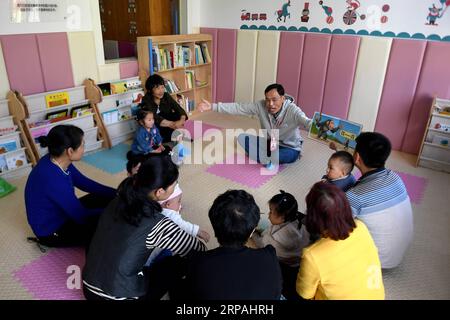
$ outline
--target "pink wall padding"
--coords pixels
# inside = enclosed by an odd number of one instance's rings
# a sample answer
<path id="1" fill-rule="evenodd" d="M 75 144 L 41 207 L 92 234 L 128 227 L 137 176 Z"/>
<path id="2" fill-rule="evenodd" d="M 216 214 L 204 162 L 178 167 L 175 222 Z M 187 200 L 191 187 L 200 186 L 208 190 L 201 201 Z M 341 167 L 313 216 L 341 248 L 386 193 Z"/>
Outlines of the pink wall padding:
<path id="1" fill-rule="evenodd" d="M 19 35 L 6 35 L 0 37 L 2 44 L 3 53 L 11 90 L 17 90 L 24 95 L 27 95 L 44 92 L 45 89 L 37 42 L 34 34 L 23 34 Z"/>
<path id="2" fill-rule="evenodd" d="M 121 79 L 134 77 L 138 76 L 138 65 L 137 60 L 135 60 L 131 61 L 121 62 L 119 65 L 120 77 Z"/>
<path id="3" fill-rule="evenodd" d="M 429 114 L 433 97 L 434 94 L 441 98 L 449 99 L 450 67 L 449 59 L 450 55 L 450 42 L 436 42 L 428 41 L 416 91 L 407 127 L 402 146 L 402 151 L 410 153 L 417 154 L 423 137 Z"/>
<path id="4" fill-rule="evenodd" d="M 323 98 L 322 111 L 324 113 L 346 119 L 348 113 L 352 91 L 354 78 L 359 48 L 360 40 L 360 36 L 349 36 L 333 35 L 332 37 L 327 69 L 325 87 Z"/>
<path id="5" fill-rule="evenodd" d="M 218 29 L 217 54 L 217 64 L 216 95 L 216 100 L 219 102 L 233 102 L 235 97 L 236 66 L 237 38 L 237 30 L 231 29 Z"/>
<path id="6" fill-rule="evenodd" d="M 74 80 L 68 44 L 67 33 L 45 33 L 43 34 L 37 34 L 36 36 L 45 88 L 45 91 L 51 91 L 66 88 L 74 87 Z"/>
<path id="7" fill-rule="evenodd" d="M 280 39 L 278 60 L 277 83 L 283 84 L 286 94 L 290 95 L 296 99 L 298 95 L 300 76 L 305 34 L 297 32 L 281 32 Z"/>
<path id="8" fill-rule="evenodd" d="M 217 47 L 218 33 L 218 29 L 214 28 L 200 28 L 200 33 L 203 34 L 208 34 L 212 36 L 212 52 L 210 52 L 211 57 L 212 61 L 212 70 L 211 85 L 211 89 L 212 93 L 211 102 L 216 102 L 216 94 L 217 66 Z"/>
<path id="9" fill-rule="evenodd" d="M 375 126 L 375 131 L 385 135 L 390 139 L 393 150 L 400 150 L 405 132 L 407 128 L 408 120 L 415 94 L 421 68 L 423 58 L 427 42 L 425 41 L 394 39 L 392 43 L 389 60 L 386 72 L 382 94 Z"/>
<path id="10" fill-rule="evenodd" d="M 308 117 L 312 117 L 315 111 L 321 111 L 322 105 L 326 75 L 330 45 L 331 41 L 331 35 L 307 33 L 305 38 L 303 54 L 297 103 L 306 114 Z"/>

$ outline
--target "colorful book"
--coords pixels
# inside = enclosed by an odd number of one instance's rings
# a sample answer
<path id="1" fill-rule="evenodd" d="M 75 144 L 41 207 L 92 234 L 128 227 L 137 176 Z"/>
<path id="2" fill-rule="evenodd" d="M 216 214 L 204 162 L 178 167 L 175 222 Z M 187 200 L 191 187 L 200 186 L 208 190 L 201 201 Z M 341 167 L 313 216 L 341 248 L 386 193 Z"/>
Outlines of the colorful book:
<path id="1" fill-rule="evenodd" d="M 16 140 L 12 140 L 10 141 L 0 142 L 0 154 L 2 154 L 10 152 L 18 149 L 17 141 Z"/>
<path id="2" fill-rule="evenodd" d="M 356 139 L 362 131 L 362 125 L 357 123 L 352 122 L 329 115 L 324 114 L 319 112 L 315 112 L 312 125 L 311 126 L 308 137 L 320 142 L 329 144 L 330 142 L 334 142 L 338 150 L 344 149 L 352 153 L 356 145 Z"/>
<path id="3" fill-rule="evenodd" d="M 111 83 L 111 94 L 119 94 L 127 92 L 126 82 L 125 81 L 121 81 L 119 82 Z"/>
<path id="4" fill-rule="evenodd" d="M 18 153 L 9 154 L 5 155 L 6 162 L 7 164 L 8 170 L 11 170 L 22 166 L 26 164 L 27 163 L 26 156 L 24 152 L 16 152 Z"/>

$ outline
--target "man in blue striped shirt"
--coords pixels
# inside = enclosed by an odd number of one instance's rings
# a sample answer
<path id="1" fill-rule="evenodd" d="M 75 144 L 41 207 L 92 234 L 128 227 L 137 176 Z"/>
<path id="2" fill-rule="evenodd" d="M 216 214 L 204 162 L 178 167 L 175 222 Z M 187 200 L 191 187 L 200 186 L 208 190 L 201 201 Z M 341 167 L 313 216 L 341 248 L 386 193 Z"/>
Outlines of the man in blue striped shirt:
<path id="1" fill-rule="evenodd" d="M 411 203 L 404 184 L 400 177 L 393 171 L 385 168 L 385 163 L 391 152 L 391 143 L 384 135 L 374 132 L 364 132 L 356 140 L 357 144 L 355 148 L 354 157 L 356 167 L 361 171 L 362 175 L 353 187 L 346 193 L 355 217 L 364 222 L 368 228 L 377 247 L 381 264 L 384 269 L 393 268 L 399 265 L 412 239 L 413 231 L 413 221 Z"/>

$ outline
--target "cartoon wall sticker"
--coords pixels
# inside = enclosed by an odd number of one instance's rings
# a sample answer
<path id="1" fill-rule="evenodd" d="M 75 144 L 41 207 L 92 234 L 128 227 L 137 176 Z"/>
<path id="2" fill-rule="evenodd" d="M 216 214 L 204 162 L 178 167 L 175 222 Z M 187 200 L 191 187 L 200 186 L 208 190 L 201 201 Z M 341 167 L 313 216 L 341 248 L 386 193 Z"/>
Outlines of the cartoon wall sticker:
<path id="1" fill-rule="evenodd" d="M 333 10 L 331 7 L 327 6 L 325 6 L 323 1 L 319 1 L 319 4 L 323 9 L 326 15 L 327 15 L 326 22 L 329 24 L 333 23 L 334 19 L 332 16 Z"/>
<path id="2" fill-rule="evenodd" d="M 308 22 L 309 20 L 309 12 L 310 14 L 309 7 L 309 2 L 305 2 L 304 5 L 304 7 L 301 14 L 301 22 Z"/>
<path id="3" fill-rule="evenodd" d="M 357 0 L 346 0 L 347 6 L 347 11 L 344 13 L 343 18 L 343 22 L 347 25 L 351 25 L 355 23 L 357 20 L 358 15 L 362 21 L 363 20 L 367 17 L 363 14 L 359 14 L 357 10 L 361 5 L 359 1 Z"/>
<path id="4" fill-rule="evenodd" d="M 242 9 L 241 12 L 241 20 L 243 21 L 247 20 L 248 21 L 253 20 L 251 21 L 258 20 L 263 20 L 263 21 L 267 20 L 267 14 L 265 13 L 252 13 L 248 12 L 244 9 Z"/>
<path id="5" fill-rule="evenodd" d="M 290 19 L 290 13 L 287 8 L 291 6 L 290 1 L 291 0 L 287 0 L 289 1 L 283 4 L 281 9 L 276 11 L 275 13 L 277 16 L 277 22 L 282 22 L 280 21 L 284 18 L 283 22 L 286 22 L 286 17 L 289 17 Z"/>
<path id="6" fill-rule="evenodd" d="M 436 23 L 437 19 L 442 18 L 442 17 L 450 5 L 450 0 L 439 0 L 440 2 L 440 7 L 438 7 L 434 4 L 431 5 L 433 6 L 428 8 L 429 12 L 427 17 L 428 23 L 425 24 L 427 25 L 432 25 L 437 26 L 438 24 Z"/>

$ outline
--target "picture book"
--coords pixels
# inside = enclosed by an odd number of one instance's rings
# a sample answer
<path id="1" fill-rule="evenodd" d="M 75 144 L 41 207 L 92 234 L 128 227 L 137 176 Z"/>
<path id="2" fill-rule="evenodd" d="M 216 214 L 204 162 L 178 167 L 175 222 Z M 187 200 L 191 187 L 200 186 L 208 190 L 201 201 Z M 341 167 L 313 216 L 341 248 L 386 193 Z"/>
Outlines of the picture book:
<path id="1" fill-rule="evenodd" d="M 142 92 L 134 92 L 136 93 L 132 93 L 132 94 L 133 101 L 131 102 L 138 104 L 142 102 L 142 99 L 144 96 Z"/>
<path id="2" fill-rule="evenodd" d="M 362 130 L 362 125 L 332 116 L 317 112 L 315 112 L 312 125 L 309 132 L 308 137 L 314 140 L 329 144 L 330 142 L 334 142 L 339 150 L 343 149 L 353 153 L 356 143 L 355 139 L 358 137 Z"/>
<path id="3" fill-rule="evenodd" d="M 8 169 L 9 170 L 16 169 L 14 168 L 20 167 L 27 163 L 26 157 L 24 152 L 18 152 L 16 153 L 5 155 L 5 157 Z"/>
<path id="4" fill-rule="evenodd" d="M 126 82 L 122 81 L 120 82 L 111 83 L 111 94 L 118 94 L 126 92 L 127 90 Z"/>
<path id="5" fill-rule="evenodd" d="M 72 118 L 77 117 L 83 116 L 84 115 L 91 114 L 91 108 L 90 104 L 86 104 L 84 105 L 78 106 L 71 109 L 71 114 L 70 114 Z"/>
<path id="6" fill-rule="evenodd" d="M 67 104 L 71 103 L 70 102 L 70 98 L 68 92 L 59 92 L 57 93 L 52 93 L 45 96 L 45 99 L 47 108 L 50 108 Z"/>
<path id="7" fill-rule="evenodd" d="M 449 145 L 449 143 L 450 137 L 445 136 L 441 135 L 434 135 L 432 139 L 432 143 L 435 144 L 439 144 L 437 145 L 448 147 Z"/>
<path id="8" fill-rule="evenodd" d="M 128 98 L 116 100 L 116 106 L 119 107 L 128 106 L 132 104 L 133 103 L 133 99 L 132 97 L 128 97 Z"/>
<path id="9" fill-rule="evenodd" d="M 18 147 L 17 142 L 16 140 L 10 140 L 12 141 L 8 141 L 0 142 L 0 154 L 2 154 L 16 150 L 17 150 Z"/>
<path id="10" fill-rule="evenodd" d="M 5 157 L 6 156 L 0 155 L 0 173 L 7 171 L 8 169 Z"/>
<path id="11" fill-rule="evenodd" d="M 119 120 L 119 114 L 117 110 L 114 110 L 110 111 L 102 113 L 102 117 L 105 125 L 106 125 L 118 122 Z"/>
<path id="12" fill-rule="evenodd" d="M 68 115 L 68 109 L 63 109 L 65 110 L 54 111 L 56 112 L 51 112 L 46 114 L 46 120 L 54 120 L 60 118 L 67 117 Z"/>
<path id="13" fill-rule="evenodd" d="M 16 126 L 18 125 L 14 125 L 14 126 L 2 128 L 0 128 L 0 136 L 10 134 L 16 131 L 18 127 Z"/>
<path id="14" fill-rule="evenodd" d="M 104 84 L 99 84 L 98 86 L 100 89 L 103 95 L 103 96 L 107 96 L 111 95 L 111 84 L 109 83 L 102 83 Z"/>

